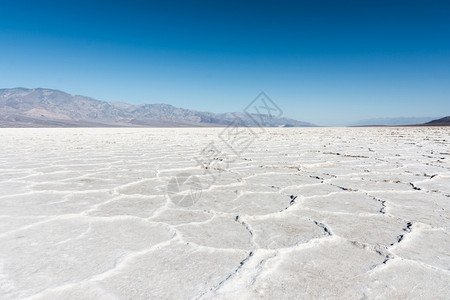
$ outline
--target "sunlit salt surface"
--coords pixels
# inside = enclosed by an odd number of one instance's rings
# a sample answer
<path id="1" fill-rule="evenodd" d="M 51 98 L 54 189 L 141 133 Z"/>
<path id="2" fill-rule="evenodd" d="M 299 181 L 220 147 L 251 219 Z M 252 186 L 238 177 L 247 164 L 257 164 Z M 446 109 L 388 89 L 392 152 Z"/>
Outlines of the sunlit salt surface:
<path id="1" fill-rule="evenodd" d="M 233 130 L 221 128 L 197 129 L 0 129 L 0 299 L 74 299 L 227 298 L 231 299 L 260 298 L 385 298 L 448 299 L 450 280 L 450 128 L 414 128 L 292 128 Z"/>

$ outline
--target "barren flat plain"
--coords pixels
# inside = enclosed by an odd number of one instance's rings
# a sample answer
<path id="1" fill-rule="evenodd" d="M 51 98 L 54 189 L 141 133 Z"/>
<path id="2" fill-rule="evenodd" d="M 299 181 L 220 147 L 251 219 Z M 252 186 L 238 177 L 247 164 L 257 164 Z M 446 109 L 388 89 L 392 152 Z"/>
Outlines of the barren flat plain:
<path id="1" fill-rule="evenodd" d="M 0 299 L 252 299 L 256 298 L 279 299 L 339 298 L 344 299 L 450 299 L 450 127 L 354 128 L 228 128 L 170 128 L 128 129 L 108 128 L 28 129 L 0 129 Z"/>

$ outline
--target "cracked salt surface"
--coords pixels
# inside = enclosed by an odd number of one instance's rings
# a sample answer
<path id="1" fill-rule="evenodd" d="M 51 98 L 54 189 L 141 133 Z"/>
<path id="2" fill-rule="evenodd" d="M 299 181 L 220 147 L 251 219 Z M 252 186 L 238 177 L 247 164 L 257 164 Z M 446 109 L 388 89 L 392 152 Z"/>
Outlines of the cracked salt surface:
<path id="1" fill-rule="evenodd" d="M 219 138 L 219 129 L 0 129 L 0 299 L 138 299 L 161 298 L 183 299 L 232 298 L 391 298 L 449 299 L 450 278 L 450 173 L 448 128 L 299 128 L 265 129 L 239 157 Z M 203 187 L 200 198 L 188 207 L 176 206 L 167 195 L 168 182 L 180 173 L 196 175 Z M 212 141 L 223 153 L 213 159 L 225 168 L 199 166 L 198 161 L 209 161 L 200 154 Z"/>

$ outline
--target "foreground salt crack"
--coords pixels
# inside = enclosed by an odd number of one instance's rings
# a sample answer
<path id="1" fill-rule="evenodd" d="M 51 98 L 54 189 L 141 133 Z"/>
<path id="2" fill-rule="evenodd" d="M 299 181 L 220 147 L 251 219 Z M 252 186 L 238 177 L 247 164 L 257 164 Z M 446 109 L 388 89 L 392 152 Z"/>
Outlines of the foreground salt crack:
<path id="1" fill-rule="evenodd" d="M 418 298 L 441 299 L 450 297 L 447 287 L 450 283 L 450 128 L 412 128 L 293 128 L 267 129 L 240 155 L 227 154 L 217 158 L 226 167 L 206 169 L 197 162 L 200 149 L 213 142 L 220 146 L 219 129 L 0 129 L 0 299 L 62 299 L 237 298 Z M 200 198 L 188 207 L 176 206 L 167 195 L 168 182 L 180 173 L 196 176 L 203 184 Z"/>

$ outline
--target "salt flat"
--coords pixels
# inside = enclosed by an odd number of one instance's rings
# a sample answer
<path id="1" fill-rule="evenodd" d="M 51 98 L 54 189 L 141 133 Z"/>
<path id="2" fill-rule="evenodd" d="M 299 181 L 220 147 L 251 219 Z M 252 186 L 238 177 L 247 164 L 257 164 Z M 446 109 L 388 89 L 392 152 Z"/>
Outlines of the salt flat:
<path id="1" fill-rule="evenodd" d="M 0 299 L 39 299 L 264 298 L 383 298 L 450 299 L 450 128 L 404 128 L 247 128 L 119 129 L 0 129 Z"/>

